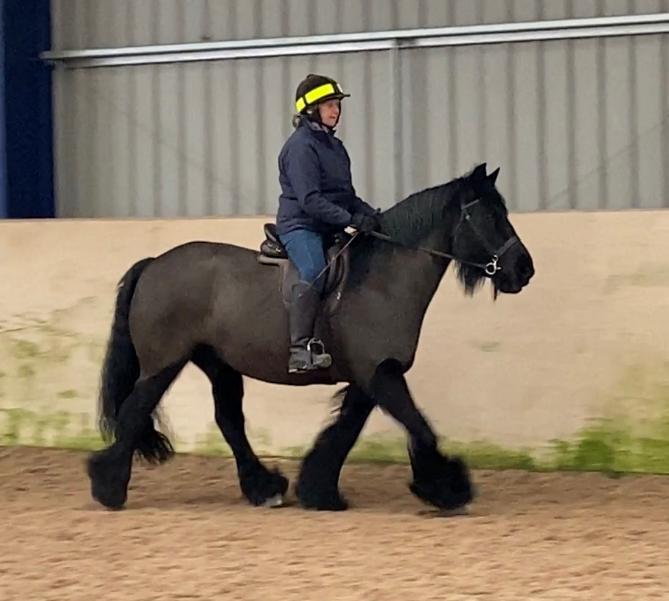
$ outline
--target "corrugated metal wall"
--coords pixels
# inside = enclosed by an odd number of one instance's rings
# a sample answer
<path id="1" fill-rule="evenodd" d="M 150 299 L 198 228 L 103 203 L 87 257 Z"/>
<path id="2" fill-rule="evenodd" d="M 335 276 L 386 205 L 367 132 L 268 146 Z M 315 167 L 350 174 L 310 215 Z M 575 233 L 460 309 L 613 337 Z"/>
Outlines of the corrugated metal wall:
<path id="1" fill-rule="evenodd" d="M 278 192 L 276 156 L 289 130 L 295 84 L 310 70 L 334 75 L 354 96 L 346 101 L 340 133 L 352 156 L 358 193 L 375 205 L 386 207 L 411 191 L 456 177 L 480 160 L 503 167 L 499 182 L 513 210 L 597 209 L 669 206 L 669 35 L 403 50 L 399 53 L 401 124 L 393 123 L 391 61 L 385 52 L 239 60 L 56 71 L 55 86 L 58 214 L 64 216 L 186 216 L 275 213 Z M 347 0 L 340 2 L 304 0 L 271 1 L 169 0 L 53 0 L 55 49 L 68 49 L 357 31 L 669 11 L 669 0 L 639 1 L 431 1 Z M 403 168 L 393 174 L 394 156 L 398 155 Z"/>
<path id="2" fill-rule="evenodd" d="M 54 23 L 54 49 L 69 49 L 194 42 L 206 40 L 225 40 L 383 30 L 418 27 L 429 27 L 541 20 L 550 19 L 656 13 L 669 11 L 669 3 L 665 0 L 51 0 Z"/>

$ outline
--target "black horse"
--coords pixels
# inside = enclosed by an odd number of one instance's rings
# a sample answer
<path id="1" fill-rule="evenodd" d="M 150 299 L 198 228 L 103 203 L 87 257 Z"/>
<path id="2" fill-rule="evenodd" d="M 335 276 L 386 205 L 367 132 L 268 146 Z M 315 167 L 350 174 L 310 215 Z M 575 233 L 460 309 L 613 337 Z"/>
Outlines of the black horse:
<path id="1" fill-rule="evenodd" d="M 168 460 L 174 451 L 167 437 L 154 426 L 160 399 L 189 360 L 204 372 L 212 384 L 216 422 L 235 456 L 242 493 L 253 505 L 280 503 L 289 483 L 279 471 L 266 469 L 247 441 L 242 403 L 244 376 L 268 382 L 295 385 L 346 383 L 341 406 L 333 422 L 321 432 L 302 463 L 295 491 L 302 507 L 340 511 L 348 506 L 337 490 L 341 468 L 373 408 L 377 405 L 404 426 L 409 436 L 409 455 L 414 476 L 409 489 L 424 501 L 442 509 L 457 509 L 474 499 L 468 469 L 461 459 L 441 454 L 436 435 L 411 398 L 404 375 L 412 366 L 424 315 L 450 261 L 455 260 L 466 293 L 471 294 L 488 277 L 495 293 L 518 293 L 535 274 L 532 259 L 508 219 L 506 204 L 494 185 L 500 169 L 488 175 L 484 163 L 465 176 L 412 195 L 381 214 L 382 232 L 373 236 L 355 236 L 349 240 L 349 269 L 332 309 L 319 315 L 318 330 L 333 358 L 332 368 L 306 374 L 288 374 L 288 323 L 279 283 L 280 269 L 260 264 L 257 251 L 223 243 L 189 242 L 154 258 L 143 259 L 130 268 L 120 281 L 113 324 L 102 373 L 100 400 L 100 428 L 110 446 L 89 456 L 88 469 L 93 497 L 109 509 L 125 505 L 134 453 L 155 464 Z"/>

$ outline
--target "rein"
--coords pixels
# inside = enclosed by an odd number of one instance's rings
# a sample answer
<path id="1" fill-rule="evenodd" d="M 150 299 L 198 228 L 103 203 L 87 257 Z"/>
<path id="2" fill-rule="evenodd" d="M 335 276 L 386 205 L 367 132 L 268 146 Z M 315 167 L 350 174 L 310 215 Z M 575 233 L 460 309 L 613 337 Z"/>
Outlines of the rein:
<path id="1" fill-rule="evenodd" d="M 376 238 L 396 245 L 407 249 L 420 251 L 436 257 L 444 259 L 455 260 L 461 263 L 480 268 L 484 270 L 487 275 L 492 275 L 501 268 L 496 263 L 498 258 L 493 255 L 493 260 L 486 264 L 468 261 L 459 258 L 451 254 L 436 250 L 420 246 L 414 247 L 403 244 L 387 235 L 377 232 L 371 232 L 371 235 Z"/>
<path id="2" fill-rule="evenodd" d="M 421 251 L 436 257 L 444 259 L 454 260 L 460 263 L 482 269 L 487 276 L 491 277 L 502 269 L 498 264 L 499 258 L 518 241 L 516 236 L 510 237 L 499 249 L 494 250 L 480 231 L 473 223 L 468 209 L 478 203 L 481 200 L 478 198 L 466 204 L 461 204 L 461 216 L 456 228 L 456 232 L 460 227 L 464 220 L 469 226 L 491 256 L 490 262 L 485 263 L 481 263 L 465 260 L 454 255 L 444 252 L 420 246 L 415 247 L 409 246 L 391 238 L 390 236 L 374 231 L 370 233 L 373 237 L 408 249 Z"/>
<path id="3" fill-rule="evenodd" d="M 464 221 L 468 224 L 491 257 L 487 263 L 482 263 L 465 260 L 449 253 L 421 246 L 409 246 L 398 241 L 383 233 L 375 231 L 368 234 L 378 239 L 410 250 L 417 250 L 442 259 L 454 260 L 462 264 L 482 269 L 487 277 L 491 277 L 503 269 L 498 263 L 501 256 L 519 241 L 516 236 L 512 236 L 498 249 L 493 249 L 486 238 L 474 224 L 471 219 L 471 215 L 468 209 L 480 202 L 480 197 L 468 203 L 461 203 L 461 214 L 460 219 L 455 229 L 458 230 Z M 351 237 L 325 266 L 314 280 L 316 281 L 334 264 L 336 260 L 361 233 L 356 230 Z"/>

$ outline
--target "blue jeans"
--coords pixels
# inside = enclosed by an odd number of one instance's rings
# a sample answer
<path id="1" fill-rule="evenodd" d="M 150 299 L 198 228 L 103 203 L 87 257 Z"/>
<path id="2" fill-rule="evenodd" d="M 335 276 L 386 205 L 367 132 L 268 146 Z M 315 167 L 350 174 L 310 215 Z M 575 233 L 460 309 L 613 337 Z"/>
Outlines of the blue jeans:
<path id="1" fill-rule="evenodd" d="M 286 250 L 289 257 L 296 267 L 299 273 L 301 280 L 309 283 L 313 283 L 321 272 L 326 266 L 325 255 L 323 245 L 323 239 L 321 235 L 310 230 L 304 229 L 297 229 L 281 235 L 279 237 Z M 317 288 L 320 288 L 325 280 L 325 274 L 323 274 L 317 284 Z"/>

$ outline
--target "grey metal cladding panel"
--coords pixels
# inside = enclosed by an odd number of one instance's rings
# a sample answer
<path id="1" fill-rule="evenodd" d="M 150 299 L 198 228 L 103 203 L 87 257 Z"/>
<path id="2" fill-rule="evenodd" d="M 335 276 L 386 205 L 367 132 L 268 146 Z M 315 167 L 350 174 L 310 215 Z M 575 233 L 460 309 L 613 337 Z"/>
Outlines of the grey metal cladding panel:
<path id="1" fill-rule="evenodd" d="M 607 209 L 626 208 L 636 203 L 633 179 L 636 167 L 634 158 L 632 132 L 634 126 L 631 114 L 633 100 L 632 79 L 632 64 L 630 60 L 630 40 L 622 38 L 604 41 L 604 68 L 606 73 L 605 90 L 599 110 L 606 116 L 603 126 L 603 139 L 604 154 L 600 168 L 605 175 L 607 186 L 605 201 Z"/>
<path id="2" fill-rule="evenodd" d="M 403 161 L 412 166 L 405 179 L 405 193 L 448 181 L 469 171 L 478 163 L 486 161 L 491 168 L 502 166 L 501 178 L 509 206 L 513 210 L 530 210 L 535 208 L 539 200 L 539 174 L 537 166 L 537 122 L 539 118 L 536 90 L 538 44 L 525 44 L 521 46 L 496 46 L 494 50 L 475 47 L 413 51 L 404 56 L 405 68 L 403 77 L 405 106 L 410 108 L 404 120 L 405 133 Z"/>
<path id="3" fill-rule="evenodd" d="M 274 213 L 278 193 L 276 155 L 291 129 L 292 100 L 296 84 L 309 70 L 333 74 L 354 95 L 345 102 L 340 134 L 352 156 L 354 182 L 361 197 L 384 208 L 410 192 L 456 177 L 484 159 L 492 168 L 501 165 L 500 186 L 513 210 L 604 209 L 669 206 L 669 113 L 669 35 L 401 51 L 399 59 L 402 103 L 401 130 L 395 134 L 389 99 L 393 97 L 389 53 L 368 53 L 55 72 L 56 136 L 58 214 L 64 216 L 186 215 Z M 144 6 L 121 3 L 131 43 L 150 33 L 152 43 L 174 32 L 161 16 L 147 28 L 140 23 L 151 15 Z M 367 30 L 384 14 L 385 29 L 395 16 L 382 13 L 380 0 L 364 8 L 349 2 L 349 14 L 333 15 L 342 20 L 355 13 Z M 446 12 L 446 18 L 466 19 L 483 7 L 485 20 L 504 17 L 509 5 L 472 4 Z M 102 25 L 84 10 L 73 15 L 81 26 L 73 30 L 83 48 Z M 273 23 L 265 17 L 248 25 L 282 32 L 300 21 Z M 329 19 L 324 7 L 304 19 L 322 32 Z M 561 18 L 572 5 L 559 1 L 545 18 Z M 532 7 L 527 2 L 512 3 L 515 17 Z M 395 149 L 401 149 L 400 174 L 393 173 Z M 424 18 L 429 20 L 437 9 L 424 4 Z M 207 7 L 214 25 L 217 2 Z M 184 32 L 195 25 L 187 20 L 178 25 Z M 218 23 L 235 30 L 221 13 Z"/>
<path id="4" fill-rule="evenodd" d="M 359 191 L 361 196 L 369 196 L 368 192 L 373 186 L 371 181 L 373 172 L 367 145 L 371 144 L 369 132 L 370 126 L 373 122 L 370 118 L 370 112 L 374 110 L 383 110 L 383 101 L 379 101 L 385 90 L 378 90 L 379 100 L 374 102 L 374 92 L 371 88 L 371 73 L 368 67 L 368 56 L 362 53 L 344 57 L 340 79 L 345 87 L 353 95 L 343 102 L 342 125 L 339 129 L 339 135 L 345 142 L 351 156 L 354 184 Z"/>
<path id="5" fill-rule="evenodd" d="M 260 83 L 264 90 L 272 90 L 272 93 L 266 93 L 261 94 L 260 100 L 265 118 L 261 129 L 257 130 L 260 147 L 258 154 L 252 162 L 252 168 L 254 163 L 259 177 L 263 177 L 262 187 L 258 191 L 259 195 L 255 206 L 257 213 L 272 214 L 276 212 L 279 192 L 278 175 L 278 154 L 285 139 L 292 130 L 290 123 L 292 112 L 292 81 L 290 87 L 286 79 L 287 65 L 280 59 L 271 59 L 263 62 L 262 79 Z M 253 120 L 253 115 L 247 115 L 244 119 Z"/>
<path id="6" fill-rule="evenodd" d="M 450 54 L 452 64 L 450 101 L 454 104 L 449 125 L 452 130 L 452 137 L 458 140 L 457 145 L 457 153 L 454 158 L 452 177 L 461 175 L 469 171 L 477 164 L 486 160 L 485 145 L 485 133 L 486 129 L 485 108 L 484 100 L 488 91 L 483 88 L 484 75 L 482 62 L 483 58 L 482 49 L 475 47 L 453 48 Z"/>
<path id="7" fill-rule="evenodd" d="M 160 135 L 158 103 L 160 102 L 159 89 L 159 66 L 142 66 L 128 70 L 130 75 L 128 102 L 131 118 L 131 139 L 130 144 L 134 146 L 133 160 L 129 164 L 130 191 L 132 214 L 139 217 L 149 217 L 157 214 L 155 210 L 158 205 L 158 199 L 161 192 L 160 149 Z"/>
<path id="8" fill-rule="evenodd" d="M 51 0 L 51 18 L 52 48 L 57 49 L 65 49 L 82 48 L 86 47 L 79 38 L 81 27 L 83 20 L 80 21 L 82 14 L 77 12 L 78 4 L 75 0 Z"/>
<path id="9" fill-rule="evenodd" d="M 207 32 L 212 40 L 231 40 L 238 39 L 237 28 L 237 3 L 229 0 L 211 0 L 208 5 L 208 22 Z"/>
<path id="10" fill-rule="evenodd" d="M 77 72 L 71 71 L 62 71 L 54 74 L 53 82 L 54 92 L 54 159 L 55 163 L 54 180 L 56 203 L 56 214 L 66 218 L 77 214 L 77 197 L 74 183 L 76 179 L 76 152 L 74 135 L 76 128 L 74 105 L 74 80 Z"/>
<path id="11" fill-rule="evenodd" d="M 392 184 L 393 120 L 389 100 L 391 96 L 389 72 L 388 56 L 380 53 L 368 53 L 346 56 L 343 61 L 341 77 L 345 87 L 353 95 L 343 102 L 342 125 L 337 134 L 342 138 L 351 157 L 353 182 L 359 196 L 375 206 L 384 208 L 390 206 L 396 199 Z"/>
<path id="12" fill-rule="evenodd" d="M 428 20 L 431 26 L 448 25 L 471 25 L 485 23 L 484 10 L 484 4 L 481 0 L 467 1 L 457 0 L 459 1 L 448 3 L 444 3 L 439 11 L 433 9 L 428 11 Z M 432 25 L 433 21 L 437 21 Z"/>
<path id="13" fill-rule="evenodd" d="M 661 88 L 663 62 L 662 57 L 662 36 L 649 36 L 633 40 L 635 48 L 633 68 L 636 73 L 635 83 L 636 105 L 636 131 L 631 131 L 632 143 L 636 148 L 638 183 L 638 206 L 642 208 L 653 208 L 663 206 L 664 202 L 663 178 L 657 176 L 669 169 L 669 163 L 663 160 L 663 133 L 666 137 L 666 122 L 669 117 L 669 112 L 664 112 L 663 107 L 667 93 L 666 86 L 666 71 L 664 75 L 665 89 Z"/>
<path id="14" fill-rule="evenodd" d="M 182 175 L 182 162 L 180 154 L 183 143 L 181 136 L 182 131 L 180 122 L 182 117 L 183 97 L 179 91 L 182 79 L 183 65 L 162 65 L 157 68 L 157 86 L 159 101 L 154 108 L 157 114 L 155 149 L 159 177 L 156 182 L 156 195 L 154 209 L 157 215 L 164 217 L 179 216 L 182 203 L 186 200 L 181 197 L 182 189 L 180 182 Z"/>
<path id="15" fill-rule="evenodd" d="M 50 0 L 51 20 L 51 32 L 52 38 L 51 40 L 52 48 L 56 49 L 60 49 L 73 47 L 70 41 L 72 23 L 72 19 L 70 13 L 70 8 L 67 3 L 67 0 Z"/>
<path id="16" fill-rule="evenodd" d="M 93 43 L 94 47 L 122 47 L 130 44 L 130 38 L 126 14 L 128 10 L 128 0 L 115 0 L 112 2 L 99 2 L 90 7 L 91 14 L 90 19 L 94 24 Z"/>
<path id="17" fill-rule="evenodd" d="M 628 10 L 632 14 L 647 14 L 661 12 L 665 9 L 665 0 L 635 0 L 631 2 Z"/>
<path id="18" fill-rule="evenodd" d="M 52 14 L 52 45 L 54 49 L 65 49 L 86 48 L 90 43 L 89 39 L 90 33 L 87 26 L 87 17 L 90 7 L 85 0 L 52 0 L 51 6 Z"/>
<path id="19" fill-rule="evenodd" d="M 666 35 L 662 37 L 662 60 L 660 73 L 659 84 L 662 100 L 661 110 L 662 114 L 661 136 L 662 144 L 662 158 L 663 190 L 662 194 L 663 202 L 662 206 L 669 207 L 669 170 L 667 167 L 669 164 L 669 36 Z"/>
<path id="20" fill-rule="evenodd" d="M 375 27 L 372 23 L 365 24 L 367 14 L 370 14 L 371 5 L 366 5 L 358 0 L 342 0 L 340 3 L 341 16 L 337 28 L 343 32 L 358 32 L 367 31 L 366 26 Z"/>
<path id="21" fill-rule="evenodd" d="M 619 16 L 637 14 L 647 14 L 664 12 L 669 10 L 669 3 L 665 0 L 569 0 L 571 7 L 571 17 L 579 18 L 582 17 L 598 17 Z M 546 6 L 552 4 L 552 0 L 543 0 Z"/>
<path id="22" fill-rule="evenodd" d="M 514 132 L 511 118 L 515 113 L 513 89 L 509 87 L 509 79 L 512 72 L 510 65 L 513 58 L 514 47 L 508 44 L 485 47 L 482 56 L 483 67 L 482 72 L 483 104 L 482 121 L 483 143 L 478 160 L 487 162 L 489 169 L 500 167 L 498 186 L 510 206 L 517 203 L 517 196 L 514 188 L 515 180 L 514 176 L 515 168 L 510 159 L 514 148 Z"/>
<path id="23" fill-rule="evenodd" d="M 370 77 L 363 111 L 366 117 L 364 142 L 371 176 L 364 187 L 363 182 L 354 170 L 354 184 L 360 196 L 376 207 L 387 208 L 400 199 L 400 190 L 395 189 L 393 172 L 394 134 L 388 100 L 391 96 L 389 56 L 379 53 L 373 53 L 367 56 L 367 67 Z M 356 145 L 346 141 L 353 161 L 357 160 L 359 151 Z M 362 105 L 350 108 L 348 112 L 359 109 Z"/>
<path id="24" fill-rule="evenodd" d="M 502 165 L 501 180 L 510 208 L 518 211 L 649 207 L 666 206 L 667 178 L 662 167 L 669 152 L 667 138 L 667 97 L 666 84 L 667 44 L 662 35 L 649 37 L 531 43 L 472 48 L 413 50 L 402 55 L 403 73 L 403 167 L 409 165 L 404 176 L 404 194 L 464 173 L 477 162 L 485 160 L 492 167 Z"/>
<path id="25" fill-rule="evenodd" d="M 399 12 L 399 0 L 370 0 L 367 4 L 371 26 L 376 30 L 390 30 L 397 29 L 400 23 Z"/>
<path id="26" fill-rule="evenodd" d="M 181 11 L 179 7 L 183 5 L 182 0 L 161 0 L 155 3 L 155 7 L 151 18 L 155 20 L 155 29 L 156 35 L 153 43 L 160 44 L 168 44 L 188 41 L 183 37 L 183 22 L 180 21 Z"/>
<path id="27" fill-rule="evenodd" d="M 131 134 L 134 130 L 129 119 L 126 81 L 129 74 L 121 69 L 112 69 L 96 73 L 60 72 L 55 79 L 55 108 L 57 116 L 56 136 L 57 184 L 58 214 L 65 217 L 124 216 L 132 214 L 130 185 L 134 182 L 129 172 L 130 162 L 136 151 L 135 145 L 131 142 Z"/>
<path id="28" fill-rule="evenodd" d="M 407 28 L 413 28 L 425 26 L 425 16 L 424 3 L 420 0 L 408 2 L 399 0 L 397 5 L 398 21 L 398 27 L 402 29 Z"/>
<path id="29" fill-rule="evenodd" d="M 502 23 L 514 21 L 512 2 L 509 0 L 501 0 L 498 2 L 484 2 L 482 7 L 483 9 L 483 22 L 487 24 Z"/>
<path id="30" fill-rule="evenodd" d="M 264 37 L 260 29 L 261 11 L 264 5 L 260 0 L 247 0 L 243 2 L 237 2 L 235 7 L 236 27 L 236 33 L 239 39 L 247 39 Z"/>
<path id="31" fill-rule="evenodd" d="M 263 156 L 264 119 L 265 96 L 262 92 L 263 66 L 261 60 L 244 60 L 238 62 L 237 67 L 239 121 L 238 128 L 239 137 L 232 143 L 237 145 L 239 159 L 239 214 L 255 214 L 261 212 L 265 202 L 266 176 L 267 166 Z"/>
<path id="32" fill-rule="evenodd" d="M 290 4 L 290 10 L 285 9 L 277 16 L 277 20 L 285 22 L 285 30 L 289 31 L 293 31 L 293 27 L 298 23 L 300 28 L 307 28 L 311 34 L 317 34 L 315 35 L 336 33 L 339 28 L 343 17 L 340 13 L 338 5 L 328 0 L 313 0 L 305 3 L 292 1 Z M 306 7 L 302 6 L 306 3 Z"/>
<path id="33" fill-rule="evenodd" d="M 544 2 L 541 7 L 542 14 L 542 18 L 548 20 L 553 20 L 571 18 L 573 15 L 573 0 L 556 0 L 548 2 Z"/>
<path id="34" fill-rule="evenodd" d="M 76 153 L 75 160 L 75 175 L 77 187 L 77 216 L 94 217 L 100 215 L 99 182 L 99 146 L 97 142 L 99 123 L 98 82 L 95 76 L 79 73 L 74 85 L 76 98 L 75 109 L 76 128 L 74 132 Z M 110 204 L 107 208 L 111 212 L 113 208 Z M 111 161 L 111 156 L 106 158 Z"/>
<path id="35" fill-rule="evenodd" d="M 237 70 L 239 61 L 226 61 L 214 64 L 212 75 L 212 116 L 208 132 L 211 137 L 211 143 L 213 178 L 213 199 L 212 214 L 231 215 L 239 212 L 239 164 L 240 160 L 238 148 L 240 136 L 244 135 L 242 118 L 238 99 Z"/>
<path id="36" fill-rule="evenodd" d="M 510 210 L 533 211 L 540 207 L 541 185 L 539 179 L 542 174 L 541 169 L 542 161 L 541 146 L 545 141 L 542 136 L 543 112 L 539 96 L 539 88 L 543 81 L 543 73 L 539 72 L 538 59 L 541 55 L 541 46 L 537 43 L 515 45 L 513 52 L 515 56 L 513 76 L 511 80 L 514 91 L 514 100 L 513 120 L 510 125 L 511 137 L 510 142 L 515 145 L 514 152 L 513 176 L 515 180 L 514 190 L 516 197 L 507 199 Z"/>
<path id="37" fill-rule="evenodd" d="M 570 74 L 569 70 L 570 50 L 569 45 L 563 42 L 548 42 L 542 45 L 545 98 L 543 113 L 544 124 L 542 131 L 543 135 L 542 154 L 538 159 L 542 162 L 542 171 L 545 175 L 545 180 L 541 182 L 539 204 L 544 210 L 568 210 L 573 200 L 570 196 L 569 182 L 570 178 L 570 148 L 573 143 L 574 125 L 570 99 Z"/>
<path id="38" fill-rule="evenodd" d="M 458 74 L 456 53 L 451 49 L 437 48 L 408 53 L 402 56 L 403 76 L 403 117 L 402 164 L 406 165 L 403 179 L 404 195 L 451 179 L 458 174 L 461 150 L 458 144 L 457 125 L 461 117 L 458 107 L 458 89 L 463 85 L 456 80 Z M 462 73 L 465 79 L 472 73 Z"/>
<path id="39" fill-rule="evenodd" d="M 508 15 L 507 19 L 511 22 L 533 21 L 538 19 L 543 3 L 536 0 L 505 0 L 508 8 Z"/>
<path id="40" fill-rule="evenodd" d="M 161 21 L 160 16 L 150 0 L 139 2 L 130 1 L 130 9 L 127 14 L 128 24 L 128 45 L 133 46 L 148 44 L 157 44 L 161 38 L 160 33 Z"/>
<path id="41" fill-rule="evenodd" d="M 458 24 L 457 20 L 454 16 L 454 13 L 459 14 L 456 6 L 464 4 L 460 1 L 456 3 L 450 2 L 445 2 L 438 0 L 424 0 L 420 18 L 431 27 L 439 27 Z M 473 5 L 482 6 L 481 0 L 476 0 L 470 3 L 465 3 L 466 7 Z M 478 9 L 474 8 L 474 12 L 478 15 Z"/>
<path id="42" fill-rule="evenodd" d="M 257 26 L 261 36 L 271 38 L 284 37 L 288 35 L 289 25 L 288 11 L 280 9 L 279 3 L 265 1 L 262 5 Z"/>
<path id="43" fill-rule="evenodd" d="M 91 199 L 95 216 L 113 215 L 123 217 L 131 215 L 128 164 L 128 160 L 134 153 L 135 149 L 129 146 L 129 120 L 127 87 L 127 70 L 120 68 L 110 68 L 91 75 L 92 101 L 95 105 L 95 136 L 88 137 L 88 142 L 94 149 L 93 154 L 95 158 L 92 165 L 92 172 L 88 174 L 91 180 Z"/>
<path id="44" fill-rule="evenodd" d="M 209 120 L 210 116 L 209 103 L 209 63 L 196 63 L 188 66 L 182 71 L 181 110 L 179 122 L 181 143 L 179 160 L 180 172 L 180 214 L 187 216 L 199 216 L 207 214 L 210 203 L 208 181 L 210 177 L 208 170 L 208 155 L 207 151 L 210 140 Z"/>
<path id="45" fill-rule="evenodd" d="M 569 194 L 570 202 L 576 207 L 583 209 L 598 209 L 607 202 L 600 189 L 600 171 L 602 164 L 600 153 L 604 150 L 599 146 L 598 129 L 598 118 L 602 97 L 598 88 L 597 69 L 597 52 L 598 40 L 583 40 L 574 44 L 573 79 L 573 119 L 574 140 L 573 149 L 575 153 L 572 168 L 572 178 Z"/>
<path id="46" fill-rule="evenodd" d="M 67 199 L 63 201 L 69 205 L 72 216 L 91 216 L 95 214 L 94 190 L 92 186 L 94 179 L 95 149 L 90 147 L 91 136 L 96 135 L 96 114 L 92 94 L 93 81 L 83 73 L 75 72 L 70 80 L 68 91 L 66 95 L 68 105 L 62 108 L 66 114 L 64 118 L 68 124 L 67 129 L 65 143 L 72 146 L 64 161 L 60 161 L 61 166 L 65 163 L 67 178 L 65 194 Z"/>
<path id="47" fill-rule="evenodd" d="M 338 0 L 187 0 L 56 0 L 52 0 L 54 50 L 197 42 L 208 39 L 217 40 L 243 39 L 284 35 L 303 35 L 384 30 L 397 28 L 428 27 L 571 17 L 609 16 L 669 11 L 669 2 L 665 0 L 515 0 Z M 127 17 L 132 12 L 132 23 Z"/>
<path id="48" fill-rule="evenodd" d="M 206 141 L 203 162 L 210 167 L 200 171 L 204 186 L 212 196 L 205 214 L 228 215 L 240 214 L 252 215 L 275 210 L 278 192 L 276 158 L 291 114 L 289 101 L 281 90 L 284 79 L 285 64 L 280 60 L 249 60 L 213 63 L 211 67 L 211 99 L 210 118 L 202 121 L 207 126 L 202 135 Z M 193 145 L 197 146 L 199 138 L 193 137 Z M 272 89 L 273 93 L 267 94 L 266 89 Z"/>
<path id="49" fill-rule="evenodd" d="M 191 1 L 187 3 L 180 2 L 178 8 L 177 17 L 180 22 L 180 41 L 202 41 L 209 35 L 208 18 L 207 12 L 210 5 L 205 0 L 201 0 L 194 2 Z"/>
<path id="50" fill-rule="evenodd" d="M 286 1 L 272 4 L 271 12 L 276 22 L 288 26 L 284 35 L 293 36 L 305 36 L 315 33 L 316 27 L 316 15 L 324 8 L 321 2 L 317 3 L 310 2 L 307 0 L 284 0 Z M 319 22 L 324 28 L 321 33 L 335 33 L 337 23 L 336 18 L 325 22 L 319 18 Z M 324 9 L 334 17 L 333 11 L 328 9 L 337 8 L 332 6 Z M 271 37 L 268 33 L 263 32 L 263 37 Z"/>

